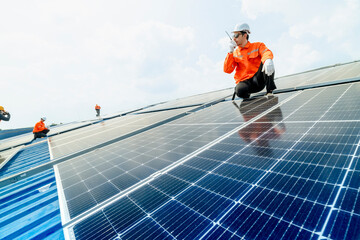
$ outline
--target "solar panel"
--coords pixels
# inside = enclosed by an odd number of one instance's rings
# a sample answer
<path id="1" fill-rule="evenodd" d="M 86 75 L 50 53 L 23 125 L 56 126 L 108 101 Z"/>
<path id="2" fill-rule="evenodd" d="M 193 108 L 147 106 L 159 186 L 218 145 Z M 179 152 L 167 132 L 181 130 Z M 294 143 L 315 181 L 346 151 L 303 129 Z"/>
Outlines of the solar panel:
<path id="1" fill-rule="evenodd" d="M 359 158 L 360 132 L 359 109 L 345 107 L 349 103 L 359 103 L 360 82 L 338 86 L 309 90 L 289 95 L 277 105 L 273 105 L 266 115 L 256 110 L 256 105 L 244 104 L 237 113 L 243 116 L 244 122 L 226 122 L 220 123 L 215 120 L 194 125 L 197 114 L 207 114 L 213 107 L 161 127 L 169 131 L 159 132 L 156 136 L 156 129 L 141 141 L 140 135 L 120 142 L 115 149 L 120 154 L 134 158 L 147 155 L 142 147 L 148 147 L 144 143 L 148 142 L 150 147 L 163 145 L 154 144 L 148 139 L 163 139 L 165 146 L 174 145 L 170 153 L 177 153 L 176 148 L 180 144 L 179 139 L 185 139 L 184 146 L 197 148 L 205 147 L 186 158 L 172 168 L 167 168 L 153 178 L 148 178 L 132 190 L 92 209 L 68 224 L 69 234 L 77 239 L 96 239 L 102 237 L 128 239 L 142 238 L 181 239 L 241 239 L 245 238 L 272 239 L 304 239 L 327 238 L 356 239 L 360 235 L 359 222 Z M 260 107 L 275 99 L 271 98 L 264 102 L 259 99 Z M 185 134 L 179 138 L 174 138 L 172 134 Z M 87 162 L 70 160 L 74 164 Z M 213 131 L 216 125 L 221 131 Z M 248 111 L 240 111 L 248 106 Z M 126 172 L 134 168 L 130 165 Z M 186 122 L 187 118 L 194 118 L 190 121 Z M 159 150 L 168 150 L 160 146 Z M 175 141 L 169 144 L 170 139 Z"/>
<path id="2" fill-rule="evenodd" d="M 351 78 L 358 77 L 360 76 L 360 61 L 355 62 L 333 66 L 317 69 L 310 71 L 292 75 L 280 77 L 275 79 L 278 90 L 279 89 L 299 87 L 311 84 L 324 83 Z"/>
<path id="3" fill-rule="evenodd" d="M 126 141 L 122 141 L 118 144 L 114 144 L 101 150 L 90 153 L 59 165 L 59 170 L 65 192 L 70 217 L 74 217 L 92 207 L 103 200 L 116 194 L 142 179 L 143 179 L 156 171 L 168 166 L 174 162 L 191 153 L 237 126 L 239 124 L 217 125 L 198 125 L 178 126 L 175 121 L 173 125 L 160 127 L 151 131 L 144 136 L 134 137 L 130 140 Z M 93 192 L 106 189 L 106 194 L 90 202 L 89 185 L 95 179 L 99 186 L 106 182 L 102 187 L 90 189 L 93 196 L 100 196 Z M 95 168 L 106 171 L 100 174 L 107 178 L 97 177 L 85 178 L 96 174 Z M 82 202 L 86 194 L 88 197 L 88 207 L 81 205 L 79 210 L 77 202 Z M 228 105 L 235 110 L 233 116 L 237 118 L 240 114 L 238 109 L 228 102 Z M 98 159 L 115 159 L 109 163 L 105 164 Z M 97 161 L 99 166 L 94 166 L 92 160 Z M 257 101 L 260 107 L 265 102 Z M 110 186 L 109 180 L 117 186 Z M 117 164 L 120 166 L 117 168 L 111 167 Z M 121 174 L 130 170 L 130 174 Z M 89 169 L 89 171 L 82 171 L 85 169 Z M 74 197 L 72 193 L 78 194 Z M 72 184 L 77 181 L 79 184 Z M 140 166 L 141 162 L 145 166 Z M 134 149 L 130 152 L 128 149 Z M 71 186 L 67 186 L 68 182 Z"/>
<path id="4" fill-rule="evenodd" d="M 200 105 L 217 99 L 224 98 L 230 95 L 232 95 L 233 91 L 233 88 L 228 88 L 230 89 L 225 89 L 217 91 L 210 92 L 187 97 L 173 100 L 162 103 L 157 104 L 144 109 L 137 112 L 143 112 L 154 111 L 164 109 L 175 108 L 187 106 Z"/>
<path id="5" fill-rule="evenodd" d="M 159 112 L 144 114 L 140 114 L 128 115 L 103 122 L 56 136 L 50 137 L 50 145 L 53 158 L 61 157 L 105 142 L 123 135 L 128 134 L 158 122 L 160 122 L 175 116 L 178 114 L 185 113 L 193 108 L 183 108 L 164 112 Z"/>
<path id="6" fill-rule="evenodd" d="M 9 139 L 6 139 L 0 142 L 0 152 L 13 148 L 18 146 L 23 145 L 29 142 L 33 139 L 33 134 L 31 133 L 32 134 L 28 133 L 30 134 L 23 134 L 19 136 L 13 137 Z"/>
<path id="7" fill-rule="evenodd" d="M 147 132 L 113 144 L 77 157 L 71 160 L 58 165 L 58 168 L 70 217 L 73 218 L 113 196 L 120 193 L 135 184 L 170 165 L 191 153 L 227 132 L 237 125 L 225 125 L 221 126 L 211 125 L 201 126 L 192 126 L 183 127 L 173 126 L 160 126 L 160 130 L 154 129 Z M 83 203 L 86 197 L 86 204 Z"/>
<path id="8" fill-rule="evenodd" d="M 0 151 L 5 150 L 22 145 L 30 143 L 33 138 L 34 138 L 33 134 L 30 129 L 29 133 L 24 134 L 17 136 L 1 141 L 0 142 Z M 50 131 L 48 135 L 52 135 L 57 134 L 71 130 L 85 126 L 90 124 L 94 121 L 85 121 L 83 122 L 75 122 L 66 124 L 62 124 L 50 127 Z"/>

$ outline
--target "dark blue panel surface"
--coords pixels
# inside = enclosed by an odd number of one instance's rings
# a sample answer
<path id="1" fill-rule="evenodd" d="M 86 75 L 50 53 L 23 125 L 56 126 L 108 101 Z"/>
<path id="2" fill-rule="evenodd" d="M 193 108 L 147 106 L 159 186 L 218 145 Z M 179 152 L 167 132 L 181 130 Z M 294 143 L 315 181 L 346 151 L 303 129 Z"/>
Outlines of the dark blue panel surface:
<path id="1" fill-rule="evenodd" d="M 231 199 L 236 200 L 245 192 L 249 189 L 250 185 L 244 182 L 240 182 L 235 180 L 220 176 L 219 175 L 209 174 L 198 182 L 198 185 L 211 191 L 223 196 L 227 197 Z"/>
<path id="2" fill-rule="evenodd" d="M 121 199 L 110 206 L 105 208 L 103 211 L 106 217 L 111 223 L 111 224 L 117 233 L 121 233 L 122 232 L 128 228 L 133 224 L 139 221 L 144 217 L 147 215 L 133 202 L 128 198 L 123 198 Z"/>
<path id="3" fill-rule="evenodd" d="M 359 193 L 360 181 L 360 167 L 358 155 L 360 138 L 360 121 L 356 118 L 359 110 L 340 106 L 354 100 L 358 101 L 358 96 L 346 96 L 345 92 L 350 91 L 351 85 L 344 85 L 337 87 L 316 89 L 302 92 L 279 107 L 275 107 L 265 116 L 260 115 L 266 108 L 266 101 L 261 104 L 262 110 L 251 108 L 265 99 L 245 103 L 236 110 L 247 124 L 242 127 L 224 124 L 223 133 L 229 132 L 228 136 L 189 159 L 184 158 L 184 162 L 149 181 L 130 194 L 104 210 L 108 223 L 111 223 L 121 239 L 143 238 L 149 236 L 155 238 L 198 239 L 319 239 L 328 237 L 332 239 L 357 239 L 360 235 L 360 197 Z M 197 117 L 189 117 L 187 124 L 169 127 L 176 133 L 169 139 L 165 138 L 164 133 L 157 135 L 165 143 L 157 149 L 163 162 L 152 162 L 152 166 L 166 166 L 166 161 L 177 161 L 187 150 L 205 146 L 204 136 L 220 136 L 217 132 L 205 131 L 209 125 L 213 126 L 214 121 L 199 126 L 195 121 Z M 138 156 L 132 152 L 131 157 L 141 161 L 142 157 Z M 198 115 L 205 116 L 206 109 Z M 148 151 L 146 147 L 142 147 L 140 151 Z M 171 152 L 163 152 L 168 148 L 172 148 Z M 151 155 L 149 151 L 140 156 Z M 184 128 L 190 131 L 183 135 Z M 251 122 L 255 117 L 259 118 L 256 122 Z"/>
<path id="4" fill-rule="evenodd" d="M 222 163 L 221 161 L 214 160 L 208 159 L 201 157 L 197 156 L 185 162 L 184 165 L 192 167 L 205 171 L 210 171 Z M 218 158 L 216 159 L 220 159 L 222 158 Z M 226 159 L 225 156 L 224 159 Z"/>
<path id="5" fill-rule="evenodd" d="M 340 209 L 344 211 L 351 212 L 360 215 L 360 193 L 359 189 L 344 188 L 343 190 L 342 188 L 338 199 L 335 205 L 335 207 Z"/>
<path id="6" fill-rule="evenodd" d="M 198 187 L 191 187 L 185 192 L 177 197 L 177 200 L 185 205 L 213 221 L 217 221 L 219 217 L 223 215 L 231 206 L 235 204 L 235 202 L 205 190 Z"/>
<path id="7" fill-rule="evenodd" d="M 216 226 L 218 227 L 215 227 L 207 234 L 202 238 L 205 239 L 222 239 L 235 240 L 239 240 L 242 238 L 238 236 L 234 234 L 234 233 L 227 230 L 220 226 Z"/>
<path id="8" fill-rule="evenodd" d="M 176 239 L 197 239 L 205 233 L 207 229 L 209 229 L 212 224 L 210 220 L 202 216 L 198 213 L 194 211 L 175 201 L 171 201 L 154 214 L 154 218 L 166 231 L 171 233 Z"/>
<path id="9" fill-rule="evenodd" d="M 158 208 L 170 199 L 169 197 L 152 187 L 147 185 L 145 185 L 145 186 L 133 192 L 129 195 L 129 198 L 133 200 L 142 210 L 149 213 L 153 211 Z"/>
<path id="10" fill-rule="evenodd" d="M 72 218 L 94 206 L 95 199 L 97 205 L 109 198 L 123 191 L 125 191 L 132 186 L 149 177 L 157 171 L 161 170 L 180 160 L 194 151 L 223 135 L 238 126 L 237 124 L 227 124 L 222 126 L 212 125 L 189 125 L 180 127 L 176 125 L 163 125 L 160 130 L 154 129 L 145 134 L 139 135 L 133 137 L 105 147 L 96 151 L 90 152 L 59 165 L 59 171 L 63 182 L 64 194 L 66 199 L 71 218 Z M 169 174 L 192 181 L 201 176 L 206 172 L 193 168 L 190 165 L 181 171 L 175 170 Z M 92 204 L 85 204 L 82 206 L 75 206 L 81 202 L 72 200 L 82 194 L 87 195 Z M 99 187 L 103 185 L 110 189 L 103 198 L 99 194 L 100 190 Z M 72 184 L 74 180 L 82 183 L 79 185 Z M 110 183 L 112 187 L 103 184 Z M 201 163 L 204 168 L 207 164 Z"/>
<path id="11" fill-rule="evenodd" d="M 207 173 L 204 171 L 182 165 L 172 170 L 167 174 L 177 177 L 186 181 L 192 182 L 197 180 L 199 179 Z"/>
<path id="12" fill-rule="evenodd" d="M 339 211 L 333 211 L 330 218 L 329 222 L 326 227 L 324 234 L 324 236 L 328 237 L 332 239 L 346 239 L 351 240 L 356 239 L 360 239 L 360 216 L 358 215 L 353 215 L 347 212 Z"/>
<path id="13" fill-rule="evenodd" d="M 111 225 L 106 219 L 103 213 L 99 212 L 94 214 L 90 217 L 78 224 L 73 228 L 76 239 L 80 240 L 97 239 L 112 239 L 116 237 L 117 235 Z"/>
<path id="14" fill-rule="evenodd" d="M 360 171 L 356 170 L 357 171 L 349 171 L 347 178 L 345 180 L 345 186 L 347 186 L 351 188 L 358 189 L 360 188 Z"/>
<path id="15" fill-rule="evenodd" d="M 260 170 L 245 167 L 229 164 L 223 164 L 213 172 L 217 174 L 228 178 L 237 180 L 245 182 L 251 183 L 260 178 L 260 176 L 265 173 L 264 172 Z"/>
<path id="16" fill-rule="evenodd" d="M 184 181 L 169 175 L 165 174 L 160 177 L 150 182 L 150 186 L 151 185 L 170 196 L 174 196 L 178 194 L 187 188 L 190 184 Z"/>
<path id="17" fill-rule="evenodd" d="M 130 239 L 128 240 L 135 239 L 149 239 L 147 240 L 160 239 L 167 240 L 174 239 L 169 232 L 167 232 L 153 220 L 149 218 L 145 218 L 142 222 L 138 224 L 122 235 L 121 236 L 122 239 Z"/>

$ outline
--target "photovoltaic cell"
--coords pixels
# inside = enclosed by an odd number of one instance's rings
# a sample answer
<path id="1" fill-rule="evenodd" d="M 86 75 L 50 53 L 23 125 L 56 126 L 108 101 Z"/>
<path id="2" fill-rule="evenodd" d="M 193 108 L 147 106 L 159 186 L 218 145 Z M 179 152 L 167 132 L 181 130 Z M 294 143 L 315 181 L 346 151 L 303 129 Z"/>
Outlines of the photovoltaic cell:
<path id="1" fill-rule="evenodd" d="M 92 214 L 74 226 L 74 237 L 81 239 L 81 224 L 94 222 L 96 217 L 102 214 L 104 226 L 112 225 L 120 239 L 131 239 L 141 236 L 150 229 L 153 238 L 202 239 L 314 239 L 322 238 L 341 239 L 357 239 L 360 233 L 359 222 L 359 168 L 360 121 L 356 118 L 360 110 L 356 108 L 341 108 L 340 106 L 359 102 L 360 98 L 356 90 L 360 87 L 358 83 L 304 91 L 288 99 L 278 109 L 274 108 L 270 113 L 238 128 L 232 125 L 222 124 L 239 130 L 230 135 L 179 165 L 154 179 L 130 194 L 103 208 L 102 213 Z M 187 141 L 197 138 L 193 134 Z M 172 126 L 180 126 L 180 120 Z M 253 120 L 256 114 L 248 118 Z M 87 236 L 96 239 L 96 235 Z M 208 126 L 202 122 L 201 127 Z M 205 110 L 200 113 L 207 115 Z M 192 124 L 188 122 L 183 127 Z M 247 118 L 243 116 L 245 124 Z M 195 113 L 192 118 L 196 120 Z"/>

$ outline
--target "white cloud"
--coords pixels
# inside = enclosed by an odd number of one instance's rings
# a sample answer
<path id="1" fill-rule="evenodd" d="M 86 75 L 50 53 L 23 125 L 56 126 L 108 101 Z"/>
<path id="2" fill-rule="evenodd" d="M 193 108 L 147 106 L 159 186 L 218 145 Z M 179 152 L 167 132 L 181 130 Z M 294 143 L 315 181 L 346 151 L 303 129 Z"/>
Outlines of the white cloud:
<path id="1" fill-rule="evenodd" d="M 330 64 L 338 63 L 340 59 L 355 60 L 360 57 L 360 48 L 357 42 L 359 38 L 360 17 L 359 0 L 328 1 L 244 0 L 223 3 L 187 0 L 174 2 L 162 0 L 147 1 L 141 0 L 127 1 L 65 1 L 31 2 L 27 1 L 5 2 L 0 10 L 0 65 L 1 89 L 5 89 L 0 98 L 0 105 L 5 105 L 13 114 L 12 122 L 1 123 L 0 127 L 32 125 L 41 115 L 46 114 L 53 122 L 63 122 L 91 118 L 94 114 L 93 105 L 100 104 L 104 113 L 110 113 L 167 100 L 234 86 L 233 74 L 223 74 L 223 64 L 228 48 L 228 39 L 223 30 L 231 28 L 240 21 L 248 22 L 255 30 L 250 39 L 262 40 L 274 52 L 277 77 Z"/>
<path id="2" fill-rule="evenodd" d="M 289 74 L 293 72 L 298 72 L 316 67 L 321 67 L 320 63 L 326 64 L 333 63 L 337 63 L 343 59 L 349 58 L 355 60 L 359 59 L 360 53 L 360 47 L 357 42 L 359 35 L 356 31 L 360 26 L 360 2 L 356 0 L 328 1 L 323 0 L 319 1 L 293 1 L 277 0 L 273 1 L 259 0 L 244 0 L 242 3 L 242 11 L 248 18 L 253 20 L 258 29 L 275 28 L 277 33 L 281 33 L 277 37 L 273 34 L 271 41 L 275 55 L 275 60 L 280 74 Z M 277 31 L 276 19 L 285 26 L 281 31 Z M 334 59 L 335 55 L 339 59 Z"/>
<path id="3" fill-rule="evenodd" d="M 291 11 L 291 10 L 296 8 L 297 4 L 295 1 L 277 0 L 268 1 L 266 0 L 243 0 L 242 3 L 241 10 L 248 18 L 252 20 L 256 19 L 262 15 L 263 14 L 270 13 L 274 14 L 281 13 L 286 13 L 286 11 Z"/>

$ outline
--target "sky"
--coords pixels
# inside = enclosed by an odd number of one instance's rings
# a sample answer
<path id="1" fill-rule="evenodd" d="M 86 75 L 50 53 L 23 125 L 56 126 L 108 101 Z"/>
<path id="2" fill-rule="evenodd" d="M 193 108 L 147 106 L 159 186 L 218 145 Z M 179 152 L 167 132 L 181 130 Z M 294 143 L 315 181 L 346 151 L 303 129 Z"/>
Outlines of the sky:
<path id="1" fill-rule="evenodd" d="M 101 105 L 101 115 L 119 113 L 156 103 L 236 86 L 232 74 L 223 73 L 223 63 L 227 53 L 229 40 L 224 31 L 231 32 L 237 23 L 249 23 L 251 31 L 249 42 L 264 42 L 274 55 L 275 78 L 335 64 L 360 60 L 360 0 L 224 0 L 220 1 L 198 0 L 133 0 L 129 1 L 109 0 L 56 0 L 52 1 L 38 0 L 2 1 L 0 12 L 0 105 L 12 114 L 10 122 L 0 121 L 0 129 L 9 129 L 27 127 L 33 127 L 43 116 L 47 117 L 46 125 L 86 120 L 95 118 L 95 104 Z"/>

